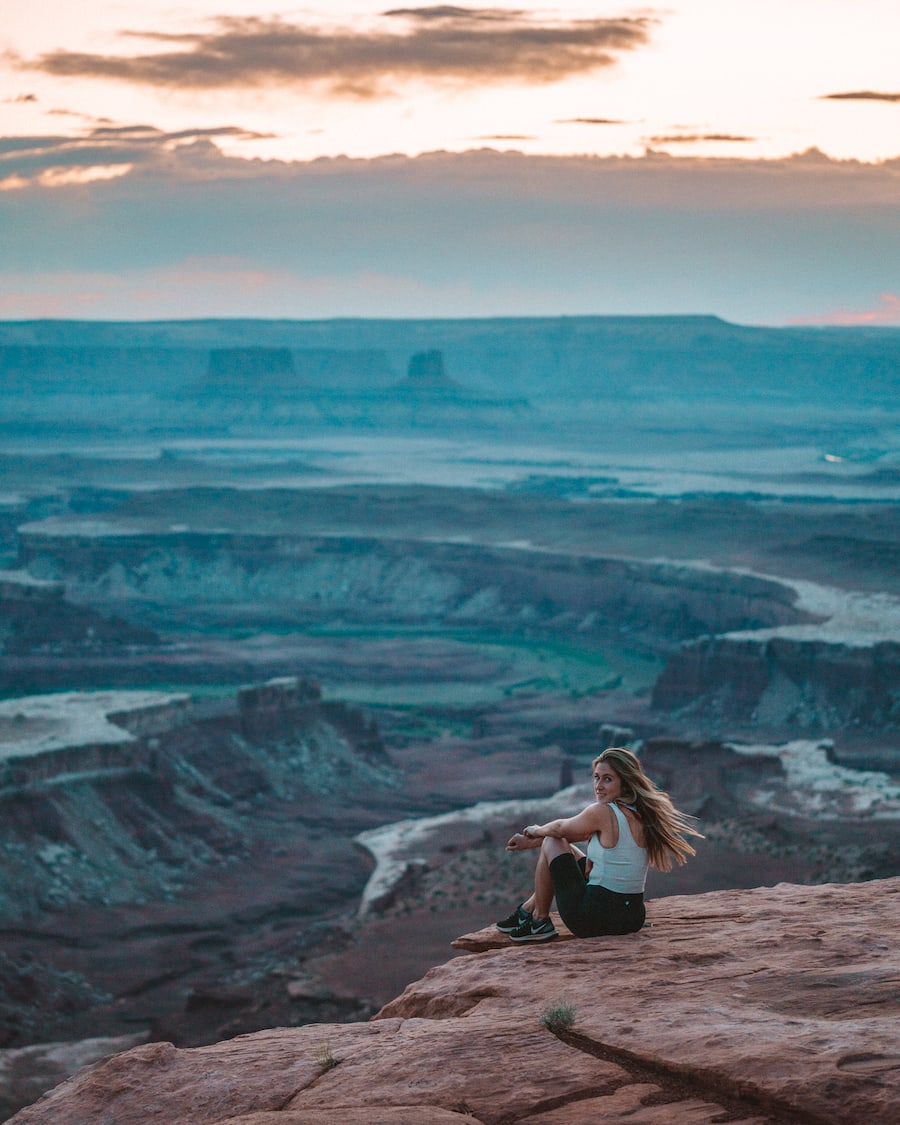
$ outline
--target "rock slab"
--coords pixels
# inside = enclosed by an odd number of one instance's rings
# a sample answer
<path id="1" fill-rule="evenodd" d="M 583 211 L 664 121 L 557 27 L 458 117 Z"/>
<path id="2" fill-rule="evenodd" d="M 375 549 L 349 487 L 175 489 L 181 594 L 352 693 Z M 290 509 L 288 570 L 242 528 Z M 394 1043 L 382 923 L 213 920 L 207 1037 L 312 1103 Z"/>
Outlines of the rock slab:
<path id="1" fill-rule="evenodd" d="M 277 1029 L 187 1051 L 160 1042 L 139 1047 L 86 1069 L 16 1115 L 9 1125 L 54 1125 L 69 1121 L 97 1125 L 291 1125 L 331 1120 L 397 1123 L 452 1121 L 501 1125 L 526 1119 L 538 1125 L 580 1125 L 604 1120 L 699 1125 L 725 1120 L 754 1125 L 794 1122 L 821 1125 L 900 1120 L 900 1048 L 897 1041 L 900 886 L 899 878 L 861 884 L 764 888 L 661 899 L 649 904 L 652 927 L 634 935 L 487 949 L 430 970 L 368 1023 Z M 574 1011 L 570 1026 L 546 1026 L 566 1003 Z"/>

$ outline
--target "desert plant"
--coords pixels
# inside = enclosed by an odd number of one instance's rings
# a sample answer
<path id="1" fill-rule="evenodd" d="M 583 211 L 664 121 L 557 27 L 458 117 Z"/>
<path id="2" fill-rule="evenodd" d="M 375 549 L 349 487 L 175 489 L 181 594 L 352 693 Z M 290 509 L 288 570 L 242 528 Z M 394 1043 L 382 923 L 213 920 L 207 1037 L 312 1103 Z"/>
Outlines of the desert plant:
<path id="1" fill-rule="evenodd" d="M 540 1018 L 540 1023 L 554 1034 L 571 1029 L 574 1022 L 576 1010 L 575 1005 L 565 998 L 561 998 L 545 1008 Z"/>
<path id="2" fill-rule="evenodd" d="M 318 1047 L 316 1053 L 316 1058 L 323 1071 L 329 1071 L 338 1065 L 340 1060 L 334 1056 L 330 1044 L 323 1044 Z"/>

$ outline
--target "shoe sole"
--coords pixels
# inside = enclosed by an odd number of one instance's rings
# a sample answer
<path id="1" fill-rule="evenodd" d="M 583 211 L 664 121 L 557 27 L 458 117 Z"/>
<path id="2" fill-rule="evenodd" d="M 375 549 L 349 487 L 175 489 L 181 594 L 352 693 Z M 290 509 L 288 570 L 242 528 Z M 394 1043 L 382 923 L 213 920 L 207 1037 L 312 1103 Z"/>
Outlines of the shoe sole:
<path id="1" fill-rule="evenodd" d="M 537 942 L 551 940 L 558 936 L 558 932 L 554 930 L 553 932 L 545 933 L 539 933 L 516 937 L 510 933 L 511 940 L 517 942 Z"/>

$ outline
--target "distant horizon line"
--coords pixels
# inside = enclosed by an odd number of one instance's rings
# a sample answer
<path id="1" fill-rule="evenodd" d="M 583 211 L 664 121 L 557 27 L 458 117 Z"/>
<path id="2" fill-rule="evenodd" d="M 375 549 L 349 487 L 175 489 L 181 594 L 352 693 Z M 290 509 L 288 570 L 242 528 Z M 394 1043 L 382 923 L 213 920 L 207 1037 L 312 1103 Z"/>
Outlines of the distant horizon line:
<path id="1" fill-rule="evenodd" d="M 180 317 L 118 318 L 102 317 L 58 317 L 0 318 L 0 326 L 79 325 L 141 325 L 195 325 L 217 323 L 303 324 L 373 323 L 479 323 L 557 321 L 704 321 L 740 328 L 772 330 L 792 330 L 899 332 L 900 324 L 880 323 L 823 323 L 819 320 L 806 322 L 796 320 L 784 323 L 758 323 L 730 320 L 715 313 L 547 313 L 515 315 L 511 314 L 457 316 L 395 316 L 337 315 L 322 317 L 301 317 L 237 315 Z"/>

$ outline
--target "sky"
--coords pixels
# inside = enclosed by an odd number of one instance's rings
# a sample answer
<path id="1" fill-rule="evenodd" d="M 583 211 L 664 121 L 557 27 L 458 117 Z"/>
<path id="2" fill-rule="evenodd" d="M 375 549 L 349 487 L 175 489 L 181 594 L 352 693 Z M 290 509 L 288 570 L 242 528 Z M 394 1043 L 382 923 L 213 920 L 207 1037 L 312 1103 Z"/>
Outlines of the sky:
<path id="1" fill-rule="evenodd" d="M 681 0 L 641 7 L 578 0 L 559 4 L 385 6 L 358 0 L 321 0 L 303 8 L 274 8 L 254 0 L 189 0 L 176 6 L 151 0 L 35 0 L 30 5 L 6 2 L 0 41 L 0 318 L 444 316 L 710 313 L 745 323 L 900 325 L 900 4 L 884 0 Z"/>

